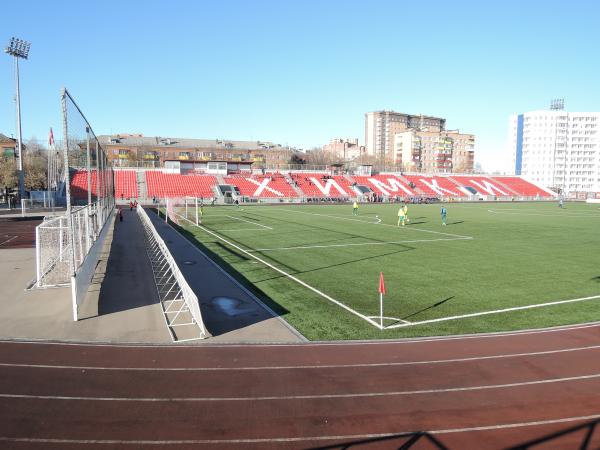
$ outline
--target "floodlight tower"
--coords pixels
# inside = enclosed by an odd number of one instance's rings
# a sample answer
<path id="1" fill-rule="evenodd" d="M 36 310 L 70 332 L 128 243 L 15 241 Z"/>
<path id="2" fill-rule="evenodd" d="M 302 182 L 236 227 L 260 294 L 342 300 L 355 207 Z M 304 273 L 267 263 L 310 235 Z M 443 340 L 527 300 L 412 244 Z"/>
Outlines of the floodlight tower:
<path id="1" fill-rule="evenodd" d="M 31 44 L 27 41 L 13 37 L 10 40 L 8 47 L 4 48 L 6 53 L 14 57 L 15 63 L 16 91 L 16 104 L 17 126 L 17 132 L 18 164 L 19 186 L 19 196 L 22 201 L 25 196 L 22 144 L 21 120 L 20 103 L 19 65 L 19 58 L 28 59 L 29 50 Z"/>

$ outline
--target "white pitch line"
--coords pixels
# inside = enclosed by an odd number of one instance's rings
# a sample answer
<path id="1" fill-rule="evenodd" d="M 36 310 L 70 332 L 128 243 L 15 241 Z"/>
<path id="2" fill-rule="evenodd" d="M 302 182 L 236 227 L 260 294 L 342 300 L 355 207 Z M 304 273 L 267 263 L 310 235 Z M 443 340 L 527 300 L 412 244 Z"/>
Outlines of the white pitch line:
<path id="1" fill-rule="evenodd" d="M 373 433 L 346 435 L 331 435 L 284 437 L 254 438 L 216 439 L 170 440 L 152 440 L 88 439 L 46 438 L 14 437 L 0 437 L 0 441 L 9 442 L 78 444 L 127 445 L 133 445 L 137 446 L 144 445 L 175 445 L 224 444 L 284 443 L 295 442 L 306 442 L 334 440 L 341 441 L 358 440 L 405 436 L 415 432 L 411 431 L 397 431 L 386 433 Z M 448 429 L 427 430 L 433 435 L 444 434 L 517 428 L 540 426 L 563 423 L 587 421 L 600 418 L 600 413 L 590 415 L 566 417 L 554 419 L 548 419 L 536 421 L 508 423 Z"/>
<path id="2" fill-rule="evenodd" d="M 591 346 L 577 347 L 572 348 L 519 353 L 468 357 L 447 359 L 394 362 L 368 363 L 333 364 L 309 365 L 263 366 L 210 367 L 115 367 L 93 366 L 77 366 L 42 364 L 12 363 L 0 363 L 0 367 L 13 367 L 35 369 L 79 370 L 100 371 L 165 372 L 192 372 L 253 371 L 308 370 L 337 369 L 387 367 L 415 366 L 426 365 L 448 364 L 518 358 L 528 358 L 536 356 L 552 355 L 600 349 L 600 344 Z M 320 346 L 325 344 L 314 344 Z"/>
<path id="3" fill-rule="evenodd" d="M 257 252 L 285 250 L 308 249 L 319 248 L 342 247 L 358 246 L 379 245 L 397 244 L 410 243 L 417 243 L 430 242 L 445 241 L 468 240 L 473 239 L 470 237 L 466 237 L 462 238 L 441 238 L 437 239 L 415 240 L 392 241 L 386 242 L 351 243 L 345 244 L 316 245 L 298 246 L 291 247 L 269 248 L 260 248 L 250 251 L 253 252 Z"/>
<path id="4" fill-rule="evenodd" d="M 227 217 L 237 220 L 245 222 L 258 226 L 271 230 L 273 230 L 273 228 L 265 225 L 259 224 L 255 222 L 245 219 L 236 217 L 234 216 L 227 215 L 224 217 Z"/>
<path id="5" fill-rule="evenodd" d="M 355 221 L 363 223 L 383 226 L 392 227 L 396 229 L 403 229 L 411 231 L 418 231 L 442 235 L 449 236 L 457 238 L 468 238 L 472 239 L 474 237 L 441 232 L 418 228 L 410 226 L 411 227 L 398 227 L 395 225 L 387 224 L 356 219 L 332 215 L 316 213 L 312 213 L 303 211 L 298 211 L 282 208 L 278 209 L 288 212 L 310 215 L 320 216 L 333 218 L 342 220 Z"/>
<path id="6" fill-rule="evenodd" d="M 239 229 L 224 229 L 218 230 L 218 231 L 223 233 L 235 231 L 254 231 L 252 232 L 259 231 L 270 231 L 266 229 L 248 228 L 241 228 Z"/>
<path id="7" fill-rule="evenodd" d="M 12 394 L 0 393 L 0 398 L 81 401 L 105 401 L 128 402 L 232 402 L 255 401 L 277 401 L 300 400 L 330 399 L 341 398 L 364 398 L 402 396 L 438 394 L 501 389 L 506 389 L 547 384 L 560 383 L 584 380 L 591 380 L 600 378 L 600 373 L 582 375 L 569 377 L 542 379 L 520 382 L 447 388 L 426 389 L 406 391 L 371 392 L 357 393 L 335 394 L 321 394 L 274 396 L 232 397 L 102 397 L 80 396 L 39 395 L 21 394 Z"/>
<path id="8" fill-rule="evenodd" d="M 407 324 L 392 325 L 384 328 L 387 329 L 391 329 L 412 326 L 448 321 L 481 316 L 516 311 L 558 305 L 592 300 L 600 298 L 600 295 L 593 296 L 573 299 L 550 302 L 516 307 L 507 308 L 468 314 L 453 316 L 414 322 Z"/>
<path id="9" fill-rule="evenodd" d="M 176 214 L 193 225 L 197 227 L 243 253 L 267 266 L 277 272 L 283 275 L 314 292 L 329 301 L 341 307 L 351 313 L 374 325 L 376 328 L 381 329 L 380 325 L 373 320 L 328 295 L 308 284 L 262 259 L 256 256 L 249 251 L 242 248 L 237 245 L 230 242 L 216 233 L 203 226 L 198 225 L 186 218 L 176 213 Z"/>
<path id="10" fill-rule="evenodd" d="M 488 209 L 488 212 L 495 214 L 520 215 L 518 216 L 531 216 L 554 217 L 558 217 L 557 214 L 560 214 L 560 216 L 573 217 L 583 217 L 600 218 L 600 214 L 595 213 L 591 214 L 579 213 L 562 213 L 557 211 L 554 213 L 549 212 L 547 213 L 538 213 L 522 212 L 513 210 L 505 209 Z"/>

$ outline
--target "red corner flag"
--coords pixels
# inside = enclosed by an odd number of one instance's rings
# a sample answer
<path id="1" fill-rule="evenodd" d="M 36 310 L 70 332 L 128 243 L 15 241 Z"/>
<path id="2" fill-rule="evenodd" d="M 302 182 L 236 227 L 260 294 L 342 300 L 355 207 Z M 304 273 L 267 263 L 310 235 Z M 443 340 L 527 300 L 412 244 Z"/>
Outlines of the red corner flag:
<path id="1" fill-rule="evenodd" d="M 386 293 L 386 291 L 384 281 L 384 277 L 383 272 L 380 272 L 379 284 L 379 288 L 378 289 L 379 293 L 385 295 Z"/>

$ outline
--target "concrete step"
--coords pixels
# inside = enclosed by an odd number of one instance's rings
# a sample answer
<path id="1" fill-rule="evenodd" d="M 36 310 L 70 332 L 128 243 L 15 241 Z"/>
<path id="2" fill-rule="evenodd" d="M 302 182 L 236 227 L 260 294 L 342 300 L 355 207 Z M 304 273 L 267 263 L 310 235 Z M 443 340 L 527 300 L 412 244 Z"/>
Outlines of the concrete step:
<path id="1" fill-rule="evenodd" d="M 425 192 L 415 185 L 415 187 L 414 188 L 410 188 L 410 185 L 411 181 L 401 175 L 396 175 L 396 177 L 402 181 L 404 183 L 417 194 L 422 196 L 426 196 Z"/>
<path id="2" fill-rule="evenodd" d="M 301 197 L 305 195 L 299 187 L 295 184 L 293 179 L 292 178 L 289 174 L 290 173 L 287 173 L 283 174 L 285 178 L 288 183 L 292 187 L 299 197 Z"/>

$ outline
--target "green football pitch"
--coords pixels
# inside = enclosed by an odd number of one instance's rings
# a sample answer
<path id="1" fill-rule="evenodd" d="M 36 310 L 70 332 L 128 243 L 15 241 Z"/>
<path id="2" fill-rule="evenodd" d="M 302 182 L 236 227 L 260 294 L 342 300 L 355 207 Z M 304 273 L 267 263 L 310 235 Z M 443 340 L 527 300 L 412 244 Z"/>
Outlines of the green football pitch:
<path id="1" fill-rule="evenodd" d="M 178 207 L 180 231 L 283 318 L 311 340 L 390 338 L 471 333 L 536 328 L 600 320 L 600 208 L 596 205 L 569 202 L 563 210 L 554 203 L 448 203 L 447 227 L 441 225 L 440 204 L 409 205 L 410 223 L 403 227 L 396 226 L 398 204 L 362 204 L 356 217 L 350 205 L 296 205 L 224 207 L 205 206 L 201 225 L 195 225 L 195 210 L 189 206 L 186 221 L 184 208 Z M 383 330 L 380 328 L 379 273 L 384 273 L 385 286 Z"/>

